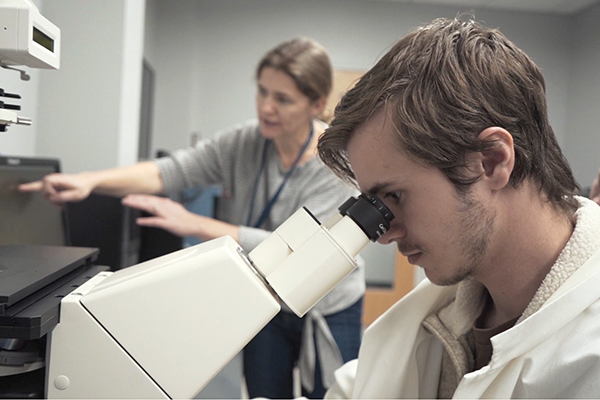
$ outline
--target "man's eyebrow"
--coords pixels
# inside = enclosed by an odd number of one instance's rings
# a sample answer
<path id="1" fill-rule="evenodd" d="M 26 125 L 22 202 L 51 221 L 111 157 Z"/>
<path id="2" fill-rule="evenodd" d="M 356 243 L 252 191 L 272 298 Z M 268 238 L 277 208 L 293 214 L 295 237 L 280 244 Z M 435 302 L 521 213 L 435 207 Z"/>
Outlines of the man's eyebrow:
<path id="1" fill-rule="evenodd" d="M 375 183 L 365 192 L 372 195 L 376 195 L 376 194 L 389 188 L 392 184 L 391 182 L 383 182 L 379 183 Z"/>

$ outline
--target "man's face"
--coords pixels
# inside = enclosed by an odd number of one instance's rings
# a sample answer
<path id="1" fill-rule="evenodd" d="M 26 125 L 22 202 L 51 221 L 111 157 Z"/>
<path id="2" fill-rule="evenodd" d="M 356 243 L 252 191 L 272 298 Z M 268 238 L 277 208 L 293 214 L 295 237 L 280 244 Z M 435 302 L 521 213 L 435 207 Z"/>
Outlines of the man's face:
<path id="1" fill-rule="evenodd" d="M 384 244 L 395 242 L 400 252 L 407 257 L 410 263 L 422 267 L 430 281 L 440 285 L 451 285 L 470 277 L 477 277 L 488 252 L 488 245 L 493 231 L 494 213 L 488 210 L 477 199 L 477 183 L 467 195 L 460 196 L 453 185 L 439 169 L 416 163 L 401 150 L 395 139 L 396 132 L 385 110 L 380 110 L 357 129 L 348 146 L 349 159 L 361 191 L 379 196 L 395 215 L 389 230 L 378 241 Z"/>

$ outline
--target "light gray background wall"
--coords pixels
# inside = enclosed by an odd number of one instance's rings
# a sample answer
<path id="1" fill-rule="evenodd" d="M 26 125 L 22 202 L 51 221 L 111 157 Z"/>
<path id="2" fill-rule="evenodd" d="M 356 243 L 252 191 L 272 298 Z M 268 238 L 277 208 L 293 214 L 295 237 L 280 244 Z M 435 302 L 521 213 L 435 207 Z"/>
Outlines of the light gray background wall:
<path id="1" fill-rule="evenodd" d="M 208 137 L 219 129 L 254 116 L 254 66 L 264 52 L 285 38 L 301 35 L 314 37 L 329 50 L 335 68 L 368 69 L 395 40 L 420 24 L 440 16 L 453 17 L 460 12 L 470 11 L 469 7 L 445 7 L 372 0 L 256 0 L 243 2 L 236 0 L 178 0 L 172 1 L 148 0 L 146 30 L 145 54 L 157 72 L 157 85 L 154 126 L 154 148 L 172 149 L 190 144 L 190 134 L 197 131 Z M 577 180 L 588 185 L 600 165 L 600 136 L 595 132 L 599 116 L 594 106 L 600 103 L 600 72 L 593 61 L 600 57 L 600 7 L 596 6 L 576 16 L 565 16 L 479 9 L 474 10 L 476 19 L 501 30 L 532 57 L 543 69 L 547 81 L 550 118 L 557 135 L 574 167 Z"/>
<path id="2" fill-rule="evenodd" d="M 563 147 L 577 178 L 582 185 L 589 185 L 600 165 L 600 6 L 596 6 L 570 19 L 571 33 L 569 37 L 568 50 L 565 58 L 569 59 L 569 78 L 567 87 L 568 99 L 566 112 L 568 116 Z"/>
<path id="3" fill-rule="evenodd" d="M 0 70 L 0 78 L 4 89 L 22 94 L 22 115 L 32 117 L 35 124 L 30 127 L 14 126 L 0 136 L 0 154 L 60 157 L 68 173 L 135 162 L 138 120 L 140 59 L 145 56 L 156 71 L 156 95 L 153 124 L 153 148 L 170 150 L 188 145 L 192 131 L 209 137 L 217 130 L 254 116 L 254 66 L 264 52 L 283 39 L 300 35 L 313 36 L 330 51 L 334 67 L 348 69 L 368 69 L 396 39 L 418 25 L 439 16 L 451 17 L 470 8 L 399 3 L 383 0 L 102 0 L 36 0 L 43 14 L 61 28 L 63 37 L 61 71 L 30 70 L 31 82 L 21 82 L 13 71 Z M 600 70 L 596 67 L 600 59 L 600 6 L 596 5 L 576 15 L 567 16 L 475 9 L 475 18 L 501 30 L 534 58 L 544 71 L 547 81 L 551 122 L 579 181 L 585 185 L 590 183 L 600 164 L 599 105 L 600 101 Z"/>

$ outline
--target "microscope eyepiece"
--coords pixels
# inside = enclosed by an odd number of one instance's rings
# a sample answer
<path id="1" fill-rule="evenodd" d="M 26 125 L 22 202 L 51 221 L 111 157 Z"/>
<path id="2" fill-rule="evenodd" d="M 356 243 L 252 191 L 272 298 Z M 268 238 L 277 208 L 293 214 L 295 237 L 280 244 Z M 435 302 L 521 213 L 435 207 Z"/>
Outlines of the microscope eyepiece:
<path id="1" fill-rule="evenodd" d="M 351 197 L 339 207 L 339 211 L 343 216 L 347 215 L 361 228 L 371 241 L 376 241 L 389 229 L 390 223 L 394 218 L 393 214 L 378 197 L 365 193 L 361 193 L 358 198 Z"/>

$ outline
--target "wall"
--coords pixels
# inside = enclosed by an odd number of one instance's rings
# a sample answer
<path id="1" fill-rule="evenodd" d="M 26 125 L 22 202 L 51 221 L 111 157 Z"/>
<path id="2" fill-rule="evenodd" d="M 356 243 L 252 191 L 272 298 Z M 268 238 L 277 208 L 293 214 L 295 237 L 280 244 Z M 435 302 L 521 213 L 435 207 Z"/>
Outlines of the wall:
<path id="1" fill-rule="evenodd" d="M 208 137 L 219 129 L 254 116 L 254 66 L 264 52 L 283 39 L 299 35 L 313 36 L 327 47 L 337 68 L 368 69 L 396 39 L 418 25 L 439 16 L 453 17 L 467 8 L 409 4 L 375 0 L 257 0 L 242 2 L 235 0 L 148 0 L 149 17 L 144 20 L 145 0 L 105 0 L 101 2 L 69 0 L 36 1 L 43 14 L 61 28 L 63 45 L 61 71 L 30 70 L 32 81 L 22 83 L 14 71 L 0 70 L 3 88 L 21 94 L 22 115 L 33 118 L 34 126 L 11 126 L 8 133 L 0 134 L 0 154 L 61 157 L 65 170 L 72 172 L 128 164 L 136 160 L 139 78 L 141 51 L 157 72 L 156 99 L 154 110 L 154 149 L 173 149 L 188 145 L 192 131 Z M 600 9 L 598 5 L 573 17 L 475 9 L 476 18 L 491 26 L 498 27 L 537 61 L 546 75 L 551 122 L 579 181 L 588 186 L 599 167 L 600 136 L 596 132 L 600 116 L 596 109 L 600 101 L 600 71 L 595 67 L 600 59 Z M 144 22 L 148 30 L 144 44 Z"/>
<path id="2" fill-rule="evenodd" d="M 198 125 L 194 122 L 198 117 L 198 98 L 203 96 L 196 92 L 196 81 L 202 74 L 198 72 L 196 62 L 198 41 L 203 40 L 198 34 L 197 28 L 202 22 L 196 10 L 196 0 L 180 0 L 174 1 L 148 0 L 148 14 L 146 18 L 145 58 L 156 72 L 154 117 L 153 122 L 152 155 L 159 149 L 172 150 L 190 145 L 189 133 Z"/>
<path id="3" fill-rule="evenodd" d="M 583 186 L 589 186 L 600 168 L 600 28 L 600 4 L 573 18 L 571 22 L 573 29 L 569 44 L 571 52 L 570 78 L 568 88 L 568 124 L 564 149 L 574 171 L 576 177 Z"/>
<path id="4" fill-rule="evenodd" d="M 161 17 L 151 29 L 158 32 L 159 41 L 154 48 L 157 76 L 157 99 L 155 107 L 155 143 L 168 149 L 188 145 L 190 132 L 198 131 L 205 135 L 211 135 L 217 130 L 254 116 L 254 67 L 262 54 L 283 39 L 300 35 L 310 36 L 320 41 L 329 51 L 336 68 L 367 69 L 400 37 L 419 24 L 440 16 L 453 17 L 466 8 L 404 4 L 387 1 L 332 0 L 255 0 L 247 3 L 234 0 L 180 0 L 165 2 L 158 0 L 148 0 L 159 8 Z M 569 48 L 569 17 L 484 10 L 475 10 L 476 18 L 491 26 L 498 27 L 537 61 L 546 73 L 551 119 L 560 140 L 564 140 L 567 118 L 567 99 L 564 94 L 568 88 L 569 58 L 565 56 Z"/>
<path id="5" fill-rule="evenodd" d="M 39 92 L 36 155 L 61 158 L 64 172 L 76 172 L 130 164 L 137 160 L 137 141 L 139 124 L 141 72 L 142 62 L 145 0 L 105 0 L 101 1 L 53 0 L 43 3 L 42 14 L 61 29 L 61 68 L 57 71 L 40 71 L 41 79 Z"/>

